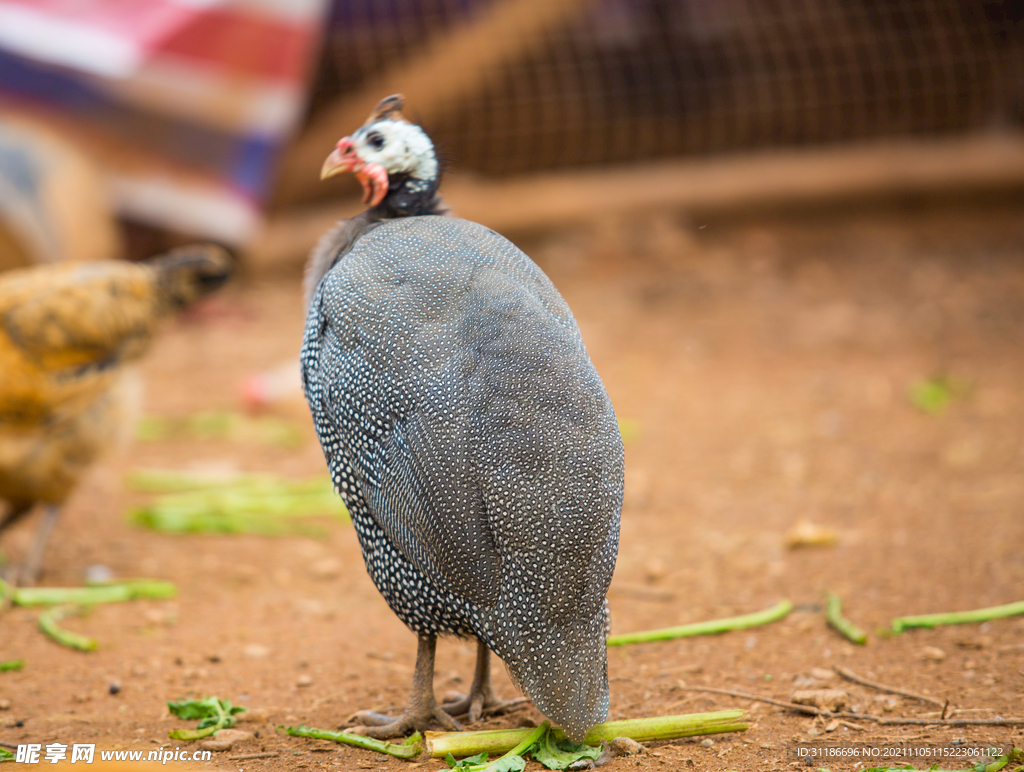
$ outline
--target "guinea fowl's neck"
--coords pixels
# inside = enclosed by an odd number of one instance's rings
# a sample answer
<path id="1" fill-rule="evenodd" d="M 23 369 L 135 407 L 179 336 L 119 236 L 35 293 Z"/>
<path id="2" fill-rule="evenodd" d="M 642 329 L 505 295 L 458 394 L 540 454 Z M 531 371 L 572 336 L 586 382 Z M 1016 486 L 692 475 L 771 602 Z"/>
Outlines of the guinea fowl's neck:
<path id="1" fill-rule="evenodd" d="M 314 249 L 307 264 L 304 281 L 304 293 L 307 307 L 321 280 L 336 262 L 351 249 L 356 240 L 381 221 L 398 218 L 422 215 L 444 215 L 449 211 L 438 191 L 439 176 L 427 181 L 413 177 L 407 173 L 389 174 L 389 191 L 380 204 L 350 219 L 342 221 L 334 228 L 326 233 Z"/>
<path id="2" fill-rule="evenodd" d="M 378 220 L 425 215 L 443 215 L 448 211 L 438 191 L 440 175 L 430 179 L 424 179 L 412 176 L 408 173 L 396 173 L 389 176 L 388 192 L 380 203 L 368 211 L 371 219 Z"/>

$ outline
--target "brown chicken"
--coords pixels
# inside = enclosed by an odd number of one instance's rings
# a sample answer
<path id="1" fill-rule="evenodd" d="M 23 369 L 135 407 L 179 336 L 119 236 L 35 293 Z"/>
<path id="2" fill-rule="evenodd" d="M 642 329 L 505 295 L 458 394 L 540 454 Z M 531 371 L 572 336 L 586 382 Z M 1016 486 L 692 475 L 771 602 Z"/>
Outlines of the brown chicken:
<path id="1" fill-rule="evenodd" d="M 30 512 L 37 502 L 46 506 L 46 512 L 21 571 L 20 582 L 33 582 L 39 572 L 44 545 L 63 502 L 97 455 L 124 434 L 130 418 L 129 381 L 125 366 L 146 353 L 161 318 L 189 305 L 221 286 L 230 274 L 232 262 L 227 253 L 211 244 L 182 247 L 142 263 L 110 261 L 42 266 L 0 274 L 0 532 Z"/>

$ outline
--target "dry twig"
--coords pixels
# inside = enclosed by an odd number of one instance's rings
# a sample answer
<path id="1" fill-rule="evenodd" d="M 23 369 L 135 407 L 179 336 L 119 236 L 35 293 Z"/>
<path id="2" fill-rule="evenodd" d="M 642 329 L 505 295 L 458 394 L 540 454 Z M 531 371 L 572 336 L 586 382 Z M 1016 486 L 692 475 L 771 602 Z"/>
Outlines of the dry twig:
<path id="1" fill-rule="evenodd" d="M 881 691 L 907 697 L 932 704 L 941 708 L 948 704 L 940 700 L 908 690 L 897 687 L 893 687 L 867 678 L 859 675 L 846 668 L 837 665 L 832 667 L 836 673 L 850 681 Z"/>
<path id="2" fill-rule="evenodd" d="M 886 725 L 930 725 L 953 726 L 1024 726 L 1024 718 L 1019 717 L 984 719 L 903 718 L 891 718 L 864 713 L 844 712 L 831 712 L 811 706 L 798 704 L 763 696 L 738 691 L 708 687 L 681 687 L 686 691 L 715 693 L 742 699 L 768 703 L 792 709 L 805 714 L 833 718 L 875 722 Z"/>

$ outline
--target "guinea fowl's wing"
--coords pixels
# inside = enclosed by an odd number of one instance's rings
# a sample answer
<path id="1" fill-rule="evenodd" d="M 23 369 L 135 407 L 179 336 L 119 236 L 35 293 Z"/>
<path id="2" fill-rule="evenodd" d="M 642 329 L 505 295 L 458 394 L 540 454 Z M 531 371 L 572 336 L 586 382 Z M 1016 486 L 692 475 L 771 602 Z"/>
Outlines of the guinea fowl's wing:
<path id="1" fill-rule="evenodd" d="M 436 583 L 450 585 L 458 595 L 479 605 L 490 606 L 496 602 L 500 591 L 500 560 L 490 532 L 487 515 L 479 488 L 473 481 L 473 471 L 467 445 L 469 438 L 466 424 L 433 411 L 425 404 L 412 415 L 395 422 L 380 448 L 384 464 L 376 486 L 368 486 L 365 492 L 379 521 L 392 540 L 415 565 Z"/>
<path id="2" fill-rule="evenodd" d="M 141 355 L 152 336 L 156 322 L 154 311 L 153 288 L 148 270 L 128 263 L 109 261 L 25 272 L 3 285 L 2 291 L 6 297 L 0 317 L 0 326 L 11 345 L 21 350 L 26 357 L 47 371 L 75 373 L 82 370 L 104 368 Z"/>
<path id="3" fill-rule="evenodd" d="M 427 284 L 410 276 L 408 263 L 397 271 L 374 254 L 375 246 L 385 250 L 394 242 L 370 240 L 376 230 L 359 243 L 360 248 L 326 276 L 311 305 L 311 319 L 303 354 L 306 389 L 327 459 L 337 483 L 348 498 L 360 497 L 391 543 L 425 576 L 475 603 L 491 605 L 499 592 L 499 561 L 489 535 L 486 515 L 477 487 L 472 484 L 471 452 L 464 379 L 458 373 L 465 364 L 448 329 L 452 320 L 439 317 L 415 297 Z M 446 273 L 448 284 L 458 284 L 472 269 L 455 269 Z M 430 288 L 440 295 L 447 295 L 452 286 Z"/>

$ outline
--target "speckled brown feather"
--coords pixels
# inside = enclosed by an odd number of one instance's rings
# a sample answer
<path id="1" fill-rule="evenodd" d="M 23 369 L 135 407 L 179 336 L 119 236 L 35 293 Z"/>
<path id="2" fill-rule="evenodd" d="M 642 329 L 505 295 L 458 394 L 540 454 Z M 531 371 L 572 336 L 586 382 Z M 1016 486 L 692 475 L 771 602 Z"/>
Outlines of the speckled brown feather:
<path id="1" fill-rule="evenodd" d="M 37 501 L 61 503 L 98 453 L 115 440 L 126 417 L 125 367 L 145 354 L 161 318 L 215 289 L 229 276 L 231 261 L 223 251 L 213 246 L 184 247 L 144 263 L 113 261 L 42 266 L 0 274 L 0 495 L 16 512 Z"/>

